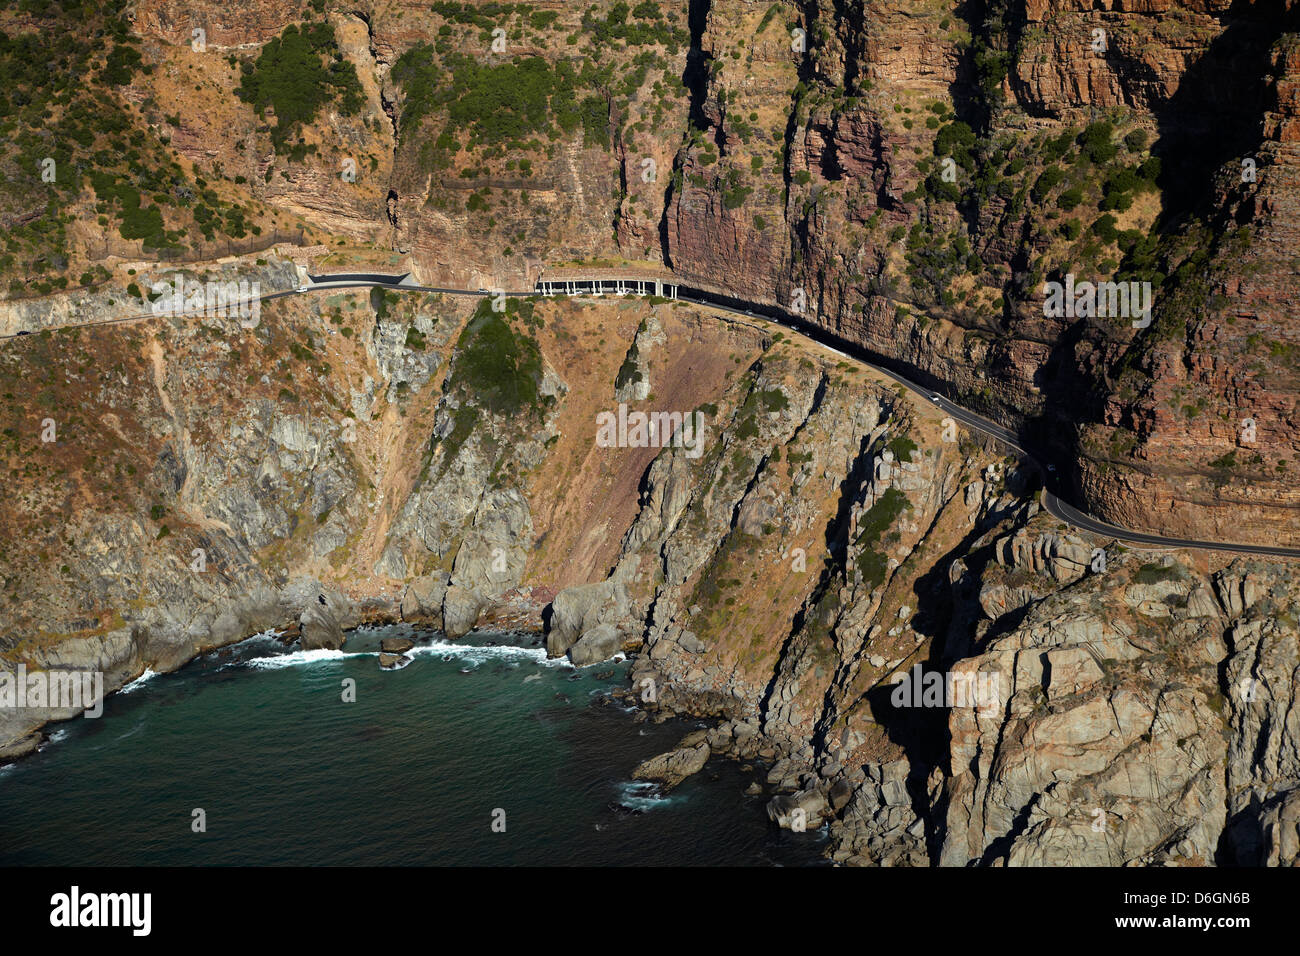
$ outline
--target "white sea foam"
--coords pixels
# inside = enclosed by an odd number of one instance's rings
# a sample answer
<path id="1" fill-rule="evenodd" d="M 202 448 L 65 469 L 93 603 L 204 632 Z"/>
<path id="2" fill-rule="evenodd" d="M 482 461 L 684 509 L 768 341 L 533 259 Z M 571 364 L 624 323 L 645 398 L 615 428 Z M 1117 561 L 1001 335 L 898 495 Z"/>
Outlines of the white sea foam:
<path id="1" fill-rule="evenodd" d="M 147 668 L 143 674 L 138 678 L 123 686 L 118 693 L 123 694 L 133 693 L 141 688 L 154 678 L 159 674 L 151 669 Z"/>
<path id="2" fill-rule="evenodd" d="M 649 810 L 658 809 L 675 802 L 675 798 L 664 793 L 658 784 L 645 781 L 632 781 L 621 784 L 618 803 L 627 808 L 644 812 Z"/>
<path id="3" fill-rule="evenodd" d="M 530 661 L 540 666 L 567 667 L 573 666 L 564 658 L 548 659 L 544 648 L 532 648 L 509 645 L 482 646 L 458 644 L 440 641 L 427 644 L 418 645 L 406 653 L 418 655 L 450 655 L 462 663 L 481 664 L 493 660 L 514 661 Z"/>
<path id="4" fill-rule="evenodd" d="M 414 658 L 408 654 L 405 654 L 400 656 L 398 660 L 390 667 L 383 669 L 395 671 L 403 669 L 411 664 Z"/>
<path id="5" fill-rule="evenodd" d="M 310 665 L 356 657 L 377 657 L 377 652 L 370 651 L 358 652 L 348 652 L 332 649 L 295 650 L 286 654 L 264 657 L 252 658 L 239 663 L 243 666 L 270 670 L 302 665 Z"/>
<path id="6" fill-rule="evenodd" d="M 58 728 L 49 734 L 49 735 L 37 748 L 38 752 L 43 751 L 52 746 L 60 742 L 68 736 L 69 732 L 68 728 Z"/>
<path id="7" fill-rule="evenodd" d="M 273 640 L 278 642 L 282 632 L 274 627 L 254 634 L 239 643 L 246 643 L 259 640 Z"/>

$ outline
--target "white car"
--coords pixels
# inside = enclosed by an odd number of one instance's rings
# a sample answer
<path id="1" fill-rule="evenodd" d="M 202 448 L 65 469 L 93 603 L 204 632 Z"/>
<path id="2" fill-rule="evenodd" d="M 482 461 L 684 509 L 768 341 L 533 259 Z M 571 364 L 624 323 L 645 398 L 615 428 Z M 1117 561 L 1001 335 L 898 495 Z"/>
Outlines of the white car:
<path id="1" fill-rule="evenodd" d="M 296 291 L 298 293 L 305 293 L 309 291 L 309 288 L 306 284 L 297 288 Z"/>
<path id="2" fill-rule="evenodd" d="M 941 400 L 941 396 L 937 393 L 932 393 L 930 397 L 931 402 L 935 404 L 939 404 Z"/>

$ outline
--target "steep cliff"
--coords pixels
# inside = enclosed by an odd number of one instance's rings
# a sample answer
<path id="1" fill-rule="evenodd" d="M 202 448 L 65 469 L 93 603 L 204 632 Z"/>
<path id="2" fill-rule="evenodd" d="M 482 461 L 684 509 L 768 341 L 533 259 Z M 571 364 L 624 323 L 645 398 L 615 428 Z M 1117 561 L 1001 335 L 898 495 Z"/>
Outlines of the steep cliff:
<path id="1" fill-rule="evenodd" d="M 963 5 L 797 0 L 568 5 L 466 3 L 272 6 L 248 1 L 219 12 L 169 0 L 107 11 L 105 21 L 124 31 L 119 49 L 85 48 L 75 70 L 105 64 L 91 95 L 127 105 L 126 131 L 160 153 L 139 196 L 98 184 L 95 213 L 118 210 L 105 196 L 121 196 L 122 237 L 143 235 L 145 245 L 178 243 L 192 221 L 213 241 L 254 242 L 269 229 L 315 228 L 347 247 L 395 249 L 429 283 L 527 287 L 545 267 L 577 259 L 666 263 L 689 284 L 788 309 L 894 360 L 1050 446 L 1088 509 L 1125 524 L 1202 537 L 1300 541 L 1292 473 L 1297 463 L 1295 354 L 1296 6 L 1286 0 L 1099 4 L 1062 0 L 999 0 Z M 4 213 L 23 237 L 9 266 L 15 290 L 104 282 L 120 265 L 115 219 L 99 222 L 62 184 L 54 208 L 82 213 L 70 230 L 49 221 L 24 184 L 41 168 L 44 145 L 27 136 Z M 1129 314 L 1045 315 L 1044 282 L 1150 282 L 1151 323 L 1134 329 Z M 328 76 L 355 72 L 357 93 L 300 103 L 288 52 L 317 25 Z M 173 199 L 157 222 L 131 220 L 173 155 Z M 64 158 L 81 169 L 110 161 L 90 144 Z M 13 16 L 6 30 L 41 30 L 44 19 Z M 70 108 L 65 142 L 87 142 Z M 212 205 L 236 204 L 238 216 L 212 219 Z M 33 104 L 58 93 L 42 88 L 22 93 Z M 16 46 L 14 72 L 31 81 Z"/>
<path id="2" fill-rule="evenodd" d="M 1287 862 L 1295 853 L 1288 797 L 1297 784 L 1293 719 L 1297 597 L 1285 566 L 1136 551 L 1071 533 L 1038 509 L 1035 473 L 974 439 L 888 380 L 773 326 L 666 301 L 469 300 L 375 291 L 269 302 L 254 328 L 234 317 L 149 318 L 123 326 L 52 329 L 14 340 L 3 361 L 6 452 L 13 493 L 0 504 L 6 536 L 3 656 L 8 666 L 102 670 L 110 691 L 148 670 L 171 670 L 201 651 L 271 627 L 309 647 L 336 647 L 359 620 L 409 620 L 457 634 L 488 623 L 545 630 L 548 650 L 583 664 L 636 649 L 630 696 L 656 720 L 679 713 L 715 717 L 718 727 L 646 777 L 686 774 L 715 754 L 763 764 L 776 821 L 830 827 L 837 860 L 902 864 Z M 612 444 L 597 440 L 601 417 L 622 409 L 678 415 L 675 433 Z M 40 743 L 40 724 L 68 713 L 5 710 L 3 753 L 18 754 Z M 980 691 L 968 697 L 921 693 L 923 673 Z M 266 283 L 294 281 L 287 263 L 263 266 Z M 626 394 L 630 360 L 645 388 Z"/>
<path id="3" fill-rule="evenodd" d="M 169 256 L 210 262 L 193 273 L 293 289 L 303 272 L 276 250 L 210 263 L 291 233 L 315 268 L 408 270 L 425 283 L 526 289 L 544 267 L 575 261 L 667 266 L 686 284 L 778 308 L 866 347 L 968 405 L 1022 429 L 1051 454 L 1082 505 L 1127 526 L 1209 538 L 1300 544 L 1296 435 L 1297 11 L 1293 2 L 1002 0 L 960 5 L 806 0 L 640 3 L 235 4 L 219 12 L 172 1 L 105 5 L 102 38 L 57 47 L 50 60 L 92 79 L 71 92 L 30 68 L 61 7 L 0 13 L 16 154 L 1 163 L 7 301 L 0 359 L 1 439 L 11 492 L 0 500 L 5 664 L 102 670 L 109 688 L 269 627 L 312 647 L 337 646 L 358 620 L 403 619 L 458 633 L 491 622 L 543 631 L 549 652 L 584 664 L 636 650 L 631 696 L 653 719 L 704 714 L 718 725 L 639 772 L 671 783 L 718 753 L 761 767 L 781 826 L 830 826 L 832 856 L 855 864 L 1294 863 L 1297 851 L 1296 598 L 1287 563 L 1230 561 L 1216 552 L 1136 552 L 1068 529 L 1040 511 L 1035 469 L 959 430 L 876 373 L 769 325 L 669 301 L 470 300 L 421 294 L 332 292 L 267 302 L 251 329 L 231 315 L 76 327 L 136 311 Z M 1151 316 L 1051 311 L 1047 283 L 1151 283 Z M 620 407 L 702 421 L 697 443 L 599 442 L 597 423 Z M 0 756 L 28 752 L 57 711 L 0 712 Z M 43 157 L 70 174 L 41 179 Z"/>

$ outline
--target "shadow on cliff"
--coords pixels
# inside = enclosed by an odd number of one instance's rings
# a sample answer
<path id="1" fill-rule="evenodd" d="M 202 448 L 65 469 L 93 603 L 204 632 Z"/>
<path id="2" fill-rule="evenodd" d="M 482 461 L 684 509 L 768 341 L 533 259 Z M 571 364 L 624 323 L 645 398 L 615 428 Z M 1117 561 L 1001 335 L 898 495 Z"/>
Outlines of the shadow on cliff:
<path id="1" fill-rule="evenodd" d="M 1215 181 L 1222 171 L 1259 149 L 1263 131 L 1262 117 L 1269 104 L 1271 50 L 1284 31 L 1300 29 L 1300 7 L 1287 11 L 1285 0 L 1237 1 L 1220 18 L 1226 26 L 1187 67 L 1176 89 L 1166 102 L 1153 106 L 1157 135 L 1150 148 L 1162 165 L 1158 180 L 1163 210 L 1153 228 L 1156 236 L 1176 236 L 1193 220 L 1203 220 L 1220 234 L 1233 228 L 1232 210 L 1220 207 Z M 1104 422 L 1112 390 L 1108 380 L 1110 363 L 1090 369 L 1081 368 L 1079 354 L 1088 353 L 1099 332 L 1093 320 L 1079 320 L 1054 341 L 1035 381 L 1045 399 L 1042 413 L 1024 420 L 1023 435 L 1064 463 L 1078 456 L 1076 429 L 1080 422 Z M 1160 78 L 1149 65 L 1113 49 L 1108 55 L 1127 88 L 1159 86 Z M 1128 362 L 1139 361 L 1147 340 L 1139 338 L 1127 349 L 1120 347 Z M 1069 496 L 1081 501 L 1076 468 L 1062 470 L 1072 478 Z M 1157 294 L 1156 307 L 1158 320 L 1163 296 Z"/>
<path id="2" fill-rule="evenodd" d="M 1155 110 L 1157 137 L 1150 151 L 1161 159 L 1162 169 L 1159 181 L 1165 212 L 1159 228 L 1166 231 L 1187 215 L 1213 215 L 1215 198 L 1214 177 L 1225 164 L 1253 153 L 1261 143 L 1263 115 L 1269 100 L 1271 50 L 1283 33 L 1300 29 L 1300 6 L 1288 10 L 1286 0 L 1236 0 L 1222 18 L 1227 24 L 1199 58 L 1189 64 L 1175 92 L 1163 106 Z"/>
<path id="3" fill-rule="evenodd" d="M 709 130 L 710 122 L 704 108 L 707 92 L 711 58 L 703 51 L 702 40 L 713 0 L 689 0 L 687 15 L 689 42 L 681 81 L 688 94 L 688 129 Z M 673 268 L 669 228 L 669 217 L 676 197 L 675 180 L 681 172 L 689 133 L 675 157 L 674 172 L 663 192 L 662 211 L 658 227 L 661 259 L 667 268 Z"/>

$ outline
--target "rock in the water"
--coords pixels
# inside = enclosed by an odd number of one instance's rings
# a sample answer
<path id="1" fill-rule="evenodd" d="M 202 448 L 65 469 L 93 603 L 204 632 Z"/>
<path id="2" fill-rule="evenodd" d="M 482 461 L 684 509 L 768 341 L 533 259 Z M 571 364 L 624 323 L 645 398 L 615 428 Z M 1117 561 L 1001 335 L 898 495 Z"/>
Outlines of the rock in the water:
<path id="1" fill-rule="evenodd" d="M 403 654 L 391 653 L 380 653 L 379 658 L 379 664 L 382 669 L 388 669 L 393 670 L 400 669 L 410 663 L 412 658 Z"/>
<path id="2" fill-rule="evenodd" d="M 391 654 L 402 654 L 414 647 L 414 643 L 411 639 L 403 637 L 386 637 L 381 639 L 380 646 L 382 651 Z"/>
<path id="3" fill-rule="evenodd" d="M 687 777 L 699 772 L 705 765 L 711 754 L 710 748 L 707 742 L 700 742 L 692 746 L 685 746 L 651 758 L 641 763 L 633 772 L 634 779 L 644 779 L 660 781 L 667 787 L 674 787 Z"/>

